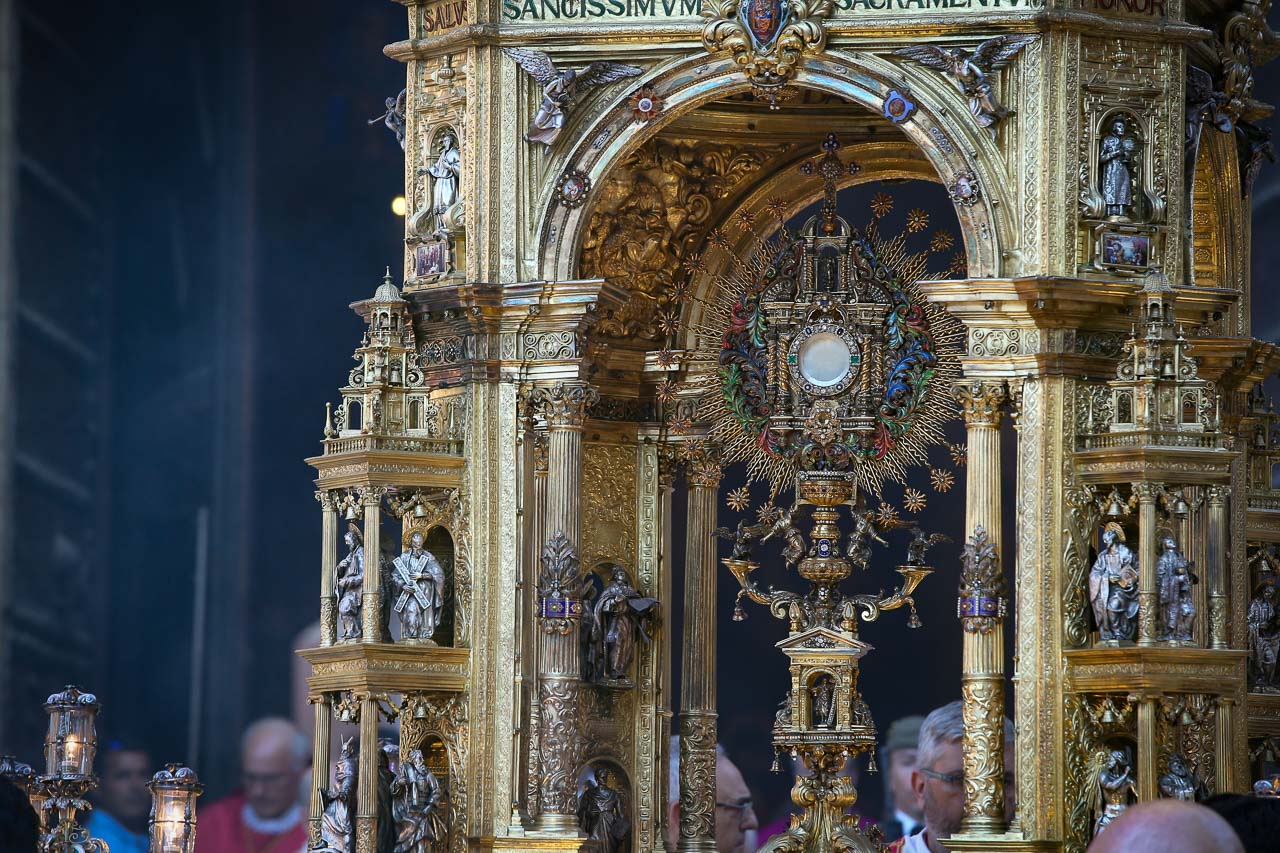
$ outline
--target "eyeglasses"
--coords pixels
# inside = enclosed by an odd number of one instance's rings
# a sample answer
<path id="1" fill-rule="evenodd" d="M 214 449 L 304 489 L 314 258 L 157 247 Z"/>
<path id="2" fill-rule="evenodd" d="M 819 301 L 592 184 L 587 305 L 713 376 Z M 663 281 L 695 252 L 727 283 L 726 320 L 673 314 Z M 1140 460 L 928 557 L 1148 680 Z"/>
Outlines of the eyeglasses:
<path id="1" fill-rule="evenodd" d="M 961 783 L 964 777 L 962 770 L 944 774 L 934 770 L 925 768 L 915 768 L 925 776 L 936 779 L 950 785 L 957 785 Z M 1010 788 L 1016 783 L 1012 773 L 1006 773 L 1004 779 L 1004 784 L 1006 789 Z"/>
<path id="2" fill-rule="evenodd" d="M 964 780 L 963 771 L 959 770 L 951 773 L 942 773 L 926 768 L 914 768 L 926 776 L 943 782 L 949 785 L 958 785 Z"/>
<path id="3" fill-rule="evenodd" d="M 753 807 L 753 801 L 749 798 L 745 798 L 735 803 L 727 803 L 716 801 L 716 808 L 723 808 L 736 811 L 740 817 Z"/>

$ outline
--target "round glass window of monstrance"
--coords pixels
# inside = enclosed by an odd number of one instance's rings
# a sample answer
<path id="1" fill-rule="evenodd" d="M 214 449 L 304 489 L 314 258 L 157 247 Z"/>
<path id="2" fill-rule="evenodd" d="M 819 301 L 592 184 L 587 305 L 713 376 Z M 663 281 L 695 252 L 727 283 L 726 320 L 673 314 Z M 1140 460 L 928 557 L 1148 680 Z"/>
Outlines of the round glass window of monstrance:
<path id="1" fill-rule="evenodd" d="M 837 385 L 845 378 L 851 369 L 852 353 L 848 344 L 841 336 L 831 332 L 818 332 L 809 337 L 800 345 L 798 353 L 798 369 L 803 378 L 816 388 L 825 388 Z"/>

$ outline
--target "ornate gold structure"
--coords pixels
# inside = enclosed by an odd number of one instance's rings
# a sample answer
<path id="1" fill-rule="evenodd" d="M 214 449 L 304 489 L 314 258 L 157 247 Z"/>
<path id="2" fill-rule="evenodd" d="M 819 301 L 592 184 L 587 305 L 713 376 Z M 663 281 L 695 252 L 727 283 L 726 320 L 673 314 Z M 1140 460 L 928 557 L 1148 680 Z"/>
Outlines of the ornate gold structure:
<path id="1" fill-rule="evenodd" d="M 377 849 L 379 726 L 398 720 L 400 749 L 428 746 L 448 796 L 448 849 L 577 850 L 586 842 L 574 814 L 583 775 L 606 766 L 627 810 L 633 852 L 666 850 L 668 734 L 681 734 L 679 850 L 713 850 L 716 720 L 716 508 L 723 466 L 746 460 L 751 477 L 788 489 L 793 478 L 738 444 L 693 392 L 713 374 L 728 282 L 762 274 L 751 259 L 785 217 L 825 197 L 811 245 L 838 234 L 833 199 L 840 188 L 911 177 L 942 185 L 961 229 L 954 278 L 928 278 L 901 253 L 893 260 L 945 343 L 951 323 L 958 359 L 940 363 L 968 426 L 965 530 L 947 531 L 970 546 L 957 624 L 927 626 L 943 642 L 964 636 L 966 818 L 952 850 L 1084 850 L 1092 833 L 1099 751 L 1129 749 L 1139 798 L 1152 799 L 1177 752 L 1212 792 L 1248 788 L 1252 761 L 1280 731 L 1280 695 L 1254 676 L 1251 597 L 1268 582 L 1264 544 L 1280 542 L 1277 418 L 1255 389 L 1280 363 L 1275 347 L 1249 337 L 1249 191 L 1267 146 L 1251 70 L 1275 51 L 1264 2 L 1061 0 L 504 0 L 492 4 L 405 0 L 410 33 L 385 52 L 406 64 L 406 230 L 402 289 L 389 279 L 353 308 L 370 324 L 314 465 L 322 516 L 320 647 L 301 652 L 313 665 L 317 766 L 328 766 L 331 720 L 359 721 L 357 851 Z M 588 589 L 615 566 L 664 612 L 651 643 L 638 645 L 626 689 L 584 680 L 577 660 Z M 852 625 L 810 628 L 787 611 L 794 694 L 817 661 L 805 631 L 819 630 L 838 698 L 826 742 L 781 725 L 774 739 L 821 758 L 823 741 L 857 753 L 876 741 L 854 680 L 863 651 Z M 387 625 L 382 551 L 419 524 L 446 573 L 445 614 L 433 645 L 398 645 Z M 1136 562 L 1134 640 L 1100 638 L 1089 587 L 1107 524 Z M 1191 646 L 1160 640 L 1158 542 L 1167 535 L 1197 568 Z M 822 772 L 798 789 L 811 849 L 831 849 L 853 793 Z M 339 536 L 356 521 L 363 535 L 362 637 L 337 640 Z M 505 49 L 538 50 L 562 70 L 618 61 L 640 72 L 577 88 L 563 70 L 544 88 Z M 774 427 L 821 442 L 840 430 L 870 430 L 875 416 L 820 404 Z M 832 500 L 802 477 L 802 499 L 867 512 L 858 497 L 922 461 L 906 438 L 901 458 Z M 825 322 L 851 353 L 869 353 L 882 313 Z M 672 720 L 671 602 L 685 600 L 680 719 Z M 449 152 L 455 139 L 461 165 L 447 211 L 433 209 L 434 165 Z M 777 603 L 752 584 L 750 560 L 726 561 L 751 598 Z M 1009 675 L 1016 736 L 1012 755 L 1000 735 Z M 1005 672 L 1001 618 L 1013 616 L 1016 672 Z M 1011 482 L 1016 529 L 1002 530 L 1001 485 Z M 784 371 L 789 342 L 768 340 L 774 371 Z M 1016 442 L 1016 470 L 1001 472 L 1001 444 Z M 676 549 L 684 549 L 685 588 L 671 584 Z M 953 411 L 939 393 L 927 412 L 941 424 Z M 676 477 L 687 483 L 687 507 L 672 506 Z M 673 541 L 673 514 L 685 514 L 686 542 Z M 904 581 L 897 604 L 906 604 L 922 575 Z M 951 488 L 953 472 L 933 471 L 936 490 Z M 1014 821 L 1004 823 L 1005 795 L 1017 795 Z M 842 149 L 833 169 L 826 134 Z"/>

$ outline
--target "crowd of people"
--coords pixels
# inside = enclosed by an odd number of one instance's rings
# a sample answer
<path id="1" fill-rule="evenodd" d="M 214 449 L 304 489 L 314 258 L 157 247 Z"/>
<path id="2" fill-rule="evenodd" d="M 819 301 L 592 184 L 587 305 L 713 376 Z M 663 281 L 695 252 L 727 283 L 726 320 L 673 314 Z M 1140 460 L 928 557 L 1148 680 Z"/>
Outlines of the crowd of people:
<path id="1" fill-rule="evenodd" d="M 249 725 L 241 742 L 241 787 L 237 792 L 200 808 L 195 853 L 304 853 L 307 840 L 306 802 L 311 780 L 309 737 L 285 718 L 266 718 Z M 868 833 L 877 825 L 892 853 L 946 853 L 943 840 L 960 831 L 964 808 L 962 704 L 957 700 L 924 716 L 905 717 L 891 724 L 881 748 L 881 765 L 886 771 L 886 810 L 881 821 L 858 817 L 859 827 Z M 1280 835 L 1280 800 L 1224 793 L 1202 803 L 1162 800 L 1132 805 L 1112 821 L 1089 847 L 1090 853 L 1201 853 L 1250 853 L 1273 850 Z M 100 783 L 86 827 L 91 836 L 105 841 L 113 853 L 146 853 L 150 795 L 147 786 L 154 763 L 146 747 L 127 741 L 108 741 L 103 750 Z M 759 841 L 786 830 L 787 818 L 761 829 L 747 780 L 722 748 L 717 748 L 715 837 L 718 853 L 754 853 Z M 0 850 L 24 853 L 37 850 L 38 821 L 23 792 L 7 779 L 0 778 Z M 678 738 L 672 738 L 667 842 L 676 850 L 680 816 Z M 1015 779 L 1010 771 L 1005 777 L 1007 818 L 1012 819 L 1017 808 Z M 1012 752 L 1013 725 L 1006 719 L 1006 751 Z"/>

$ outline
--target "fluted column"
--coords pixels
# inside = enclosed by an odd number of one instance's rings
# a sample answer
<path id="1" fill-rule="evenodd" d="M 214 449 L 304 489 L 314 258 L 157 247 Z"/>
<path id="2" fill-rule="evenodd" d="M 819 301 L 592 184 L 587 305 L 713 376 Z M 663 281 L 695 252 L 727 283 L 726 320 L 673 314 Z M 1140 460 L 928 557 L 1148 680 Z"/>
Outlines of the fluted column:
<path id="1" fill-rule="evenodd" d="M 678 850 L 682 853 L 715 853 L 715 831 L 717 714 L 716 709 L 716 568 L 717 542 L 715 538 L 717 493 L 722 473 L 716 449 L 705 445 L 689 456 L 686 465 L 688 493 L 680 732 L 680 821 Z"/>
<path id="2" fill-rule="evenodd" d="M 1137 791 L 1139 800 L 1145 802 L 1158 798 L 1158 778 L 1155 770 L 1158 766 L 1157 719 L 1159 715 L 1159 697 L 1155 695 L 1141 696 L 1137 706 L 1137 756 L 1133 767 L 1137 775 Z"/>
<path id="3" fill-rule="evenodd" d="M 965 549 L 958 611 L 964 628 L 962 644 L 963 757 L 965 780 L 965 809 L 962 824 L 963 834 L 999 834 L 1005 830 L 1004 642 L 1003 621 L 1006 607 L 1003 575 L 1000 563 L 1001 519 L 1000 408 L 1007 398 L 1005 382 L 975 380 L 956 384 L 954 392 L 962 407 L 967 430 L 968 460 L 966 490 L 966 528 L 971 534 Z"/>
<path id="4" fill-rule="evenodd" d="M 322 547 L 320 613 L 320 646 L 330 646 L 334 644 L 337 636 L 335 587 L 338 544 L 338 508 L 334 493 L 327 490 L 321 490 L 314 493 L 322 508 Z"/>
<path id="5" fill-rule="evenodd" d="M 1141 646 L 1155 646 L 1159 637 L 1158 616 L 1156 517 L 1156 504 L 1160 486 L 1154 483 L 1140 482 L 1134 485 L 1133 490 L 1138 500 L 1139 547 L 1138 552 L 1139 574 L 1139 619 L 1137 643 Z"/>
<path id="6" fill-rule="evenodd" d="M 1235 712 L 1235 701 L 1230 697 L 1219 697 L 1215 725 L 1216 755 L 1214 764 L 1215 772 L 1215 793 L 1224 793 L 1237 790 L 1237 781 L 1234 777 L 1235 762 L 1231 758 L 1234 738 L 1233 727 Z"/>
<path id="7" fill-rule="evenodd" d="M 382 853 L 376 850 L 378 807 L 378 756 L 379 748 L 377 734 L 379 711 L 376 698 L 368 694 L 357 694 L 359 713 L 359 739 L 356 832 L 355 853 Z M 370 574 L 366 568 L 366 577 Z"/>
<path id="8" fill-rule="evenodd" d="M 330 697 L 322 693 L 317 696 L 309 697 L 308 701 L 313 704 L 315 719 L 313 748 L 312 781 L 310 796 L 310 820 L 308 838 L 311 845 L 319 844 L 324 806 L 322 791 L 327 787 L 329 778 L 332 714 Z"/>
<path id="9" fill-rule="evenodd" d="M 663 631 L 660 635 L 662 647 L 662 655 L 659 666 L 660 698 L 656 711 L 662 720 L 663 736 L 656 751 L 657 769 L 655 776 L 659 781 L 660 789 L 655 799 L 665 807 L 658 809 L 652 853 L 666 853 L 666 844 L 669 810 L 666 806 L 670 787 L 670 741 L 671 701 L 673 685 L 672 658 L 672 640 L 669 632 Z M 660 444 L 658 452 L 658 506 L 659 600 L 667 603 L 668 612 L 673 612 L 673 581 L 674 553 L 672 528 L 674 487 L 679 468 L 675 450 L 670 444 Z"/>
<path id="10" fill-rule="evenodd" d="M 535 827 L 539 833 L 578 837 L 576 785 L 584 747 L 580 717 L 580 682 L 579 637 L 582 603 L 580 599 L 581 575 L 578 559 L 581 539 L 581 505 L 582 435 L 587 409 L 599 395 L 586 385 L 560 383 L 552 387 L 535 389 L 530 398 L 544 415 L 548 430 L 545 520 L 548 537 L 542 553 L 538 588 L 541 635 L 539 647 L 539 813 Z"/>
<path id="11" fill-rule="evenodd" d="M 1209 592 L 1209 637 L 1211 648 L 1226 649 L 1230 643 L 1226 588 L 1226 542 L 1229 523 L 1227 512 L 1227 499 L 1230 493 L 1230 487 L 1221 485 L 1214 485 L 1207 488 L 1208 519 L 1207 532 L 1207 569 Z"/>
<path id="12" fill-rule="evenodd" d="M 369 643 L 383 642 L 384 637 L 381 604 L 381 550 L 380 537 L 381 501 L 385 491 L 383 487 L 369 486 L 360 488 L 360 499 L 364 514 L 363 536 L 365 563 L 362 602 L 362 641 Z"/>

